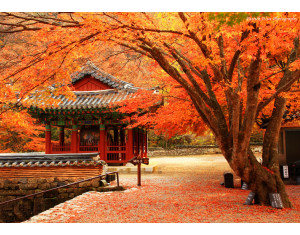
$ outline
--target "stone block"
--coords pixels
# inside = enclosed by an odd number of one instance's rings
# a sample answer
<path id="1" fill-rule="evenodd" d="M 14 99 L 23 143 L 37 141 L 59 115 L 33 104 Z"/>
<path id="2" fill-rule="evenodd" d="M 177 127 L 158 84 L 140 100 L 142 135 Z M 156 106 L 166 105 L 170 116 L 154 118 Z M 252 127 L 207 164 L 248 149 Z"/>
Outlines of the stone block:
<path id="1" fill-rule="evenodd" d="M 47 181 L 47 179 L 37 179 L 37 183 L 42 184 L 46 183 Z"/>
<path id="2" fill-rule="evenodd" d="M 58 204 L 57 198 L 45 198 L 44 201 L 45 206 L 45 210 L 47 210 L 54 207 L 54 206 Z"/>
<path id="3" fill-rule="evenodd" d="M 79 183 L 79 187 L 82 188 L 83 187 L 87 187 L 87 182 L 81 182 L 83 183 Z"/>
<path id="4" fill-rule="evenodd" d="M 63 182 L 68 180 L 68 178 L 62 177 L 57 177 L 57 178 L 59 182 Z"/>
<path id="5" fill-rule="evenodd" d="M 77 196 L 79 195 L 79 188 L 75 188 L 74 191 L 74 195 Z"/>
<path id="6" fill-rule="evenodd" d="M 79 188 L 79 193 L 80 195 L 87 191 L 85 188 Z"/>
<path id="7" fill-rule="evenodd" d="M 45 192 L 44 194 L 44 198 L 53 198 L 57 197 L 59 193 L 58 194 L 58 190 L 51 190 L 53 191 Z"/>
<path id="8" fill-rule="evenodd" d="M 63 186 L 67 184 L 64 182 L 60 182 L 60 180 L 57 184 L 58 188 L 59 186 Z"/>
<path id="9" fill-rule="evenodd" d="M 40 197 L 42 198 L 35 198 L 34 201 L 33 214 L 36 215 L 44 211 L 45 209 L 45 207 L 44 198 Z"/>
<path id="10" fill-rule="evenodd" d="M 61 193 L 63 194 L 59 194 L 58 197 L 59 198 L 68 198 L 68 193 Z"/>
<path id="11" fill-rule="evenodd" d="M 7 188 L 11 190 L 18 190 L 19 189 L 19 185 L 18 184 L 14 184 L 12 183 L 7 185 L 9 186 Z"/>
<path id="12" fill-rule="evenodd" d="M 3 189 L 4 187 L 4 180 L 2 183 L 0 180 L 0 189 Z"/>
<path id="13" fill-rule="evenodd" d="M 36 189 L 38 190 L 34 190 L 34 193 L 38 193 L 44 190 Z M 39 198 L 37 197 L 43 197 L 43 193 L 36 195 L 35 197 Z"/>
<path id="14" fill-rule="evenodd" d="M 7 179 L 6 180 L 5 178 L 4 183 L 11 184 L 13 182 L 11 180 Z"/>
<path id="15" fill-rule="evenodd" d="M 28 184 L 26 183 L 21 183 L 20 185 L 19 183 L 19 188 L 22 190 L 27 190 L 28 188 Z"/>
<path id="16" fill-rule="evenodd" d="M 58 192 L 61 193 L 66 193 L 67 191 L 67 189 L 66 188 L 65 188 L 58 189 Z"/>
<path id="17" fill-rule="evenodd" d="M 145 173 L 152 173 L 153 171 L 153 167 L 145 167 L 144 170 L 145 168 Z"/>
<path id="18" fill-rule="evenodd" d="M 92 182 L 92 186 L 95 187 L 99 187 L 100 183 L 99 184 L 99 179 L 94 179 Z"/>
<path id="19" fill-rule="evenodd" d="M 38 184 L 27 184 L 28 189 L 37 189 L 38 188 Z"/>
<path id="20" fill-rule="evenodd" d="M 105 187 L 104 189 L 104 187 L 99 187 L 95 190 L 99 192 L 104 192 Z"/>
<path id="21" fill-rule="evenodd" d="M 8 184 L 9 186 L 12 182 L 10 180 L 6 179 L 4 181 L 4 189 L 8 189 Z"/>
<path id="22" fill-rule="evenodd" d="M 54 182 L 59 182 L 58 177 L 55 177 L 54 180 Z"/>
<path id="23" fill-rule="evenodd" d="M 22 196 L 26 195 L 27 191 L 23 190 L 0 190 L 0 196 Z M 1 205 L 0 207 L 1 209 Z"/>
<path id="24" fill-rule="evenodd" d="M 35 178 L 29 178 L 28 181 L 28 183 L 32 184 L 36 184 L 38 180 Z"/>
<path id="25" fill-rule="evenodd" d="M 78 184 L 72 184 L 74 185 L 66 186 L 69 188 L 78 188 Z"/>
<path id="26" fill-rule="evenodd" d="M 21 222 L 27 219 L 26 217 L 26 213 L 22 213 L 23 211 L 21 213 L 20 208 L 20 201 L 16 203 L 13 210 L 14 217 L 15 215 L 16 222 Z"/>
<path id="27" fill-rule="evenodd" d="M 38 188 L 44 190 L 50 189 L 51 187 L 50 183 L 45 183 L 43 184 L 38 184 Z"/>
<path id="28" fill-rule="evenodd" d="M 70 193 L 69 196 L 69 198 L 74 198 L 75 194 L 74 196 L 74 193 Z"/>
<path id="29" fill-rule="evenodd" d="M 25 184 L 28 183 L 28 179 L 26 178 L 21 178 L 20 180 L 19 178 L 19 183 Z"/>
<path id="30" fill-rule="evenodd" d="M 90 180 L 91 181 L 86 181 L 87 188 L 88 187 L 92 186 L 92 181 Z"/>
<path id="31" fill-rule="evenodd" d="M 54 182 L 54 178 L 48 178 L 46 179 L 47 183 L 53 183 Z"/>
<path id="32" fill-rule="evenodd" d="M 57 187 L 58 183 L 56 182 L 54 182 L 50 184 L 51 186 L 51 188 L 53 188 Z"/>
<path id="33" fill-rule="evenodd" d="M 73 193 L 75 189 L 76 188 L 67 188 L 67 193 Z"/>
<path id="34" fill-rule="evenodd" d="M 69 183 L 70 182 L 73 183 L 71 182 L 76 182 L 76 178 L 69 178 L 67 179 Z"/>
<path id="35" fill-rule="evenodd" d="M 13 185 L 14 184 L 18 184 L 19 182 L 19 178 L 15 178 L 13 179 L 12 180 Z"/>

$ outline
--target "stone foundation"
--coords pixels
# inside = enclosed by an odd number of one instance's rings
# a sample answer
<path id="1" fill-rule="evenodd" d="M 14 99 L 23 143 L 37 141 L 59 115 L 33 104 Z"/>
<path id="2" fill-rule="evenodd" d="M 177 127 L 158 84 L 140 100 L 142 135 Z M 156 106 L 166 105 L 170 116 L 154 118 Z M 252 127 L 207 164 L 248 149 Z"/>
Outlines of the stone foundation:
<path id="1" fill-rule="evenodd" d="M 89 191 L 97 191 L 102 192 L 120 190 L 125 190 L 121 187 L 113 186 L 108 186 L 104 187 L 102 186 L 99 178 L 92 180 L 69 186 L 65 188 L 58 189 L 40 194 L 36 196 L 23 199 L 5 204 L 0 206 L 0 222 L 5 223 L 26 221 L 31 217 L 51 208 L 58 204 Z M 0 202 L 3 202 L 49 189 L 65 185 L 85 179 L 83 178 L 68 178 L 56 177 L 54 178 L 24 178 L 4 179 L 0 179 Z"/>
<path id="2" fill-rule="evenodd" d="M 154 156 L 174 156 L 193 155 L 214 154 L 221 154 L 221 150 L 216 146 L 176 146 L 175 148 L 171 148 L 167 149 L 159 147 L 154 147 L 156 148 L 150 147 L 148 148 L 148 152 L 147 154 L 149 157 Z M 250 146 L 253 151 L 256 152 L 262 152 L 262 144 L 251 144 Z"/>

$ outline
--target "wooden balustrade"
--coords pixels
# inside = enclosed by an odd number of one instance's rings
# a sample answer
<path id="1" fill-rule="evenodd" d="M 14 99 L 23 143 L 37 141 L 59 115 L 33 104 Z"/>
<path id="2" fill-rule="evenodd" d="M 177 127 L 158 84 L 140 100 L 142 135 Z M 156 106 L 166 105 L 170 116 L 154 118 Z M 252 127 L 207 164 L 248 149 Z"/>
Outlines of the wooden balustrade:
<path id="1" fill-rule="evenodd" d="M 66 144 L 67 143 L 62 144 L 58 143 L 51 143 L 51 149 L 52 153 L 66 153 L 71 152 L 71 145 L 70 143 Z"/>

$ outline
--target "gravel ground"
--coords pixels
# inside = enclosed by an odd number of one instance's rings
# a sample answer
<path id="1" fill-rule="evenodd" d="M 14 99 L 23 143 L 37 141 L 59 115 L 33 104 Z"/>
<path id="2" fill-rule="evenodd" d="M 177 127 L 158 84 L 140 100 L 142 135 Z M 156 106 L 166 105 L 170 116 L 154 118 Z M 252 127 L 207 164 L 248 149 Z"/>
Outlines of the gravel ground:
<path id="1" fill-rule="evenodd" d="M 292 185 L 287 185 L 286 188 L 294 209 L 276 209 L 269 207 L 255 205 L 247 206 L 243 205 L 250 191 L 240 189 L 240 179 L 235 176 L 234 180 L 235 188 L 229 189 L 219 184 L 223 179 L 223 171 L 232 171 L 221 154 L 210 155 L 171 157 L 156 157 L 150 158 L 151 164 L 157 164 L 162 174 L 142 174 L 142 187 L 137 187 L 137 174 L 120 174 L 120 185 L 127 187 L 127 191 L 102 193 L 98 192 L 88 192 L 33 217 L 23 223 L 234 223 L 238 222 L 279 223 L 299 223 L 300 209 L 300 186 Z"/>

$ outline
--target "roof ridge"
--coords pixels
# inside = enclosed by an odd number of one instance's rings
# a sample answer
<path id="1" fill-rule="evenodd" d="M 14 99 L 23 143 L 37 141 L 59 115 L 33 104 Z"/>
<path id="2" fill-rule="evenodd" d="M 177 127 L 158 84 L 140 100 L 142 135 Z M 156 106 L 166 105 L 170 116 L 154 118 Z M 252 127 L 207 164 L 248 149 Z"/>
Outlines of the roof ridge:
<path id="1" fill-rule="evenodd" d="M 134 85 L 125 81 L 122 80 L 104 71 L 96 66 L 93 62 L 89 61 L 88 61 L 85 66 L 81 68 L 82 69 L 76 72 L 71 75 L 72 83 L 74 83 L 79 80 L 80 80 L 85 77 L 83 76 L 89 75 L 93 76 L 96 79 L 100 81 L 109 85 L 110 87 L 119 89 L 120 90 L 124 89 L 126 85 L 129 86 L 134 87 Z"/>
<path id="2" fill-rule="evenodd" d="M 133 86 L 133 84 L 127 82 L 115 77 L 115 76 L 112 75 L 108 73 L 96 66 L 93 62 L 89 61 L 86 63 L 91 66 L 95 69 L 104 74 L 110 78 L 111 77 L 121 82 L 122 83 L 128 84 Z"/>

